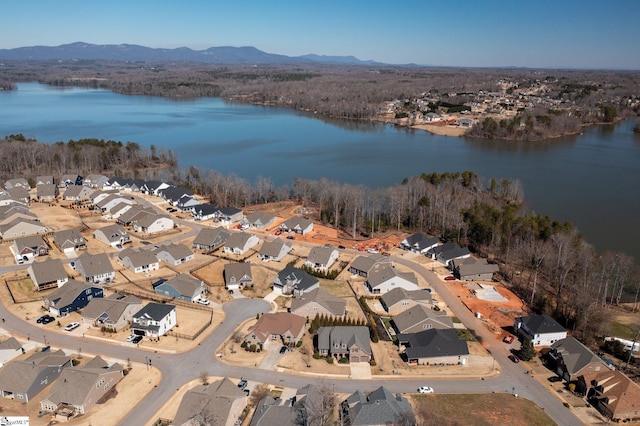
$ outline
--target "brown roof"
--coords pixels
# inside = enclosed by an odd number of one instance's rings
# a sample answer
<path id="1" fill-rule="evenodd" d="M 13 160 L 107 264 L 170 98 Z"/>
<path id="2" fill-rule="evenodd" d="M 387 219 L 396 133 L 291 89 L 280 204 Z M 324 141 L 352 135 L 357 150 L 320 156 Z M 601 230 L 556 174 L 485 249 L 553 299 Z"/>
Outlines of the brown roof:
<path id="1" fill-rule="evenodd" d="M 284 312 L 278 312 L 276 313 L 267 313 L 263 314 L 255 325 L 249 329 L 250 332 L 261 335 L 266 337 L 270 334 L 283 335 L 289 332 L 297 337 L 300 334 L 306 322 L 305 318 L 297 315 Z"/>
<path id="2" fill-rule="evenodd" d="M 606 404 L 613 414 L 613 418 L 618 418 L 625 415 L 625 413 L 640 411 L 640 385 L 636 384 L 628 377 L 619 371 L 605 371 L 595 376 L 594 383 L 603 388 L 601 393 L 603 397 L 608 398 L 608 404 Z"/>

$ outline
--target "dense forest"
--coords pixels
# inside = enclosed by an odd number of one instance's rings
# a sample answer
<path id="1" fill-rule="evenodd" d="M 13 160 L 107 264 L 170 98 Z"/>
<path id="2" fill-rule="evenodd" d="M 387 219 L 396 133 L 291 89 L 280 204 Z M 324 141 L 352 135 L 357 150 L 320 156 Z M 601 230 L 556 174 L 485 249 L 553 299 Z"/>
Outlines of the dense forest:
<path id="1" fill-rule="evenodd" d="M 50 85 L 101 88 L 124 94 L 161 96 L 178 98 L 219 97 L 255 104 L 272 105 L 313 112 L 332 118 L 359 120 L 379 120 L 388 103 L 397 100 L 408 106 L 422 99 L 438 99 L 438 104 L 459 104 L 482 103 L 484 98 L 480 93 L 504 93 L 505 99 L 499 103 L 501 108 L 508 109 L 520 93 L 536 93 L 536 98 L 528 108 L 517 111 L 515 117 L 498 119 L 491 117 L 481 118 L 479 123 L 471 129 L 469 136 L 521 140 L 538 140 L 557 135 L 579 132 L 582 126 L 595 123 L 612 122 L 638 113 L 640 102 L 640 72 L 606 71 L 461 68 L 377 66 L 346 66 L 307 64 L 293 65 L 230 65 L 226 66 L 188 63 L 155 64 L 96 61 L 63 61 L 59 62 L 5 62 L 0 70 L 0 88 L 13 89 L 16 82 L 35 81 Z M 560 102 L 561 108 L 549 107 Z"/>

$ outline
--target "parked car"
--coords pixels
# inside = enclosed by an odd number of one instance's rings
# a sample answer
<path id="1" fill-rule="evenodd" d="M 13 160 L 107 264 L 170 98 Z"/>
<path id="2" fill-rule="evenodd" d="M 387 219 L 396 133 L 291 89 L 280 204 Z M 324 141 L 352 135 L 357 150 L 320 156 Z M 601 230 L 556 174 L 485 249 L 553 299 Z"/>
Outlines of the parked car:
<path id="1" fill-rule="evenodd" d="M 519 363 L 520 361 L 520 360 L 516 355 L 512 354 L 507 357 L 511 360 L 511 361 L 515 363 Z"/>
<path id="2" fill-rule="evenodd" d="M 45 314 L 38 318 L 37 318 L 36 322 L 39 324 L 47 324 L 55 320 L 54 319 L 51 315 Z"/>
<path id="3" fill-rule="evenodd" d="M 280 354 L 284 354 L 286 352 L 287 348 L 287 347 L 283 345 L 280 349 L 279 352 Z"/>
<path id="4" fill-rule="evenodd" d="M 514 343 L 512 342 L 516 339 L 515 338 L 513 335 L 509 334 L 503 338 L 503 342 L 509 344 Z"/>
<path id="5" fill-rule="evenodd" d="M 247 381 L 243 379 L 237 385 L 239 389 L 243 390 L 245 389 L 247 385 Z"/>
<path id="6" fill-rule="evenodd" d="M 71 331 L 79 327 L 81 325 L 77 322 L 72 322 L 65 327 L 65 331 Z"/>
<path id="7" fill-rule="evenodd" d="M 202 305 L 210 305 L 210 301 L 207 299 L 199 298 L 195 301 L 198 303 Z"/>
<path id="8" fill-rule="evenodd" d="M 444 277 L 444 280 L 449 281 L 451 281 L 456 280 L 455 276 L 451 275 Z"/>
<path id="9" fill-rule="evenodd" d="M 136 334 L 132 334 L 130 335 L 126 338 L 127 343 L 128 342 L 132 342 L 137 336 Z"/>
<path id="10" fill-rule="evenodd" d="M 233 289 L 229 289 L 228 292 L 230 294 L 234 294 L 234 290 Z"/>
<path id="11" fill-rule="evenodd" d="M 422 394 L 429 394 L 434 393 L 434 389 L 428 386 L 422 386 L 418 388 L 418 392 Z"/>
<path id="12" fill-rule="evenodd" d="M 136 335 L 132 340 L 131 342 L 134 344 L 138 344 L 143 338 L 143 336 L 141 335 Z"/>
<path id="13" fill-rule="evenodd" d="M 554 383 L 554 382 L 558 382 L 562 381 L 562 378 L 558 376 L 552 376 L 548 378 L 548 381 Z"/>
<path id="14" fill-rule="evenodd" d="M 291 235 L 290 235 L 286 237 L 287 239 L 291 240 L 295 240 L 295 236 Z"/>

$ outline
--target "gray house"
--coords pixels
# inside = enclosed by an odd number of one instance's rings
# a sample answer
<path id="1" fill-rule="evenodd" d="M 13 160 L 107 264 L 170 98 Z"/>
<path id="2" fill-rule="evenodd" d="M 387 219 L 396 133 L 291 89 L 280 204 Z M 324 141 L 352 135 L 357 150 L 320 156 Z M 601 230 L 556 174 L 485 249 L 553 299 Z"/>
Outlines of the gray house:
<path id="1" fill-rule="evenodd" d="M 108 283 L 115 280 L 115 271 L 107 254 L 105 253 L 101 253 L 93 255 L 85 252 L 70 264 L 86 281 L 98 284 Z"/>
<path id="2" fill-rule="evenodd" d="M 193 302 L 202 297 L 206 290 L 205 284 L 200 280 L 193 278 L 186 274 L 181 274 L 169 280 L 161 282 L 153 287 L 155 293 L 160 294 L 184 301 Z"/>
<path id="3" fill-rule="evenodd" d="M 208 251 L 212 251 L 223 245 L 231 235 L 229 231 L 221 227 L 213 228 L 204 227 L 200 230 L 193 242 L 192 247 L 199 250 Z"/>
<path id="4" fill-rule="evenodd" d="M 69 229 L 67 230 L 62 230 L 54 233 L 53 239 L 54 243 L 58 248 L 60 250 L 69 255 L 79 249 L 86 249 L 86 242 L 79 229 Z"/>
<path id="5" fill-rule="evenodd" d="M 280 225 L 280 229 L 284 232 L 292 232 L 303 235 L 308 233 L 313 230 L 313 223 L 311 220 L 298 216 L 294 216 L 286 221 Z"/>
<path id="6" fill-rule="evenodd" d="M 142 307 L 142 301 L 134 296 L 115 293 L 105 298 L 92 299 L 82 312 L 82 319 L 83 323 L 90 324 L 97 327 L 119 332 L 131 323 L 133 319 L 133 315 L 139 311 Z"/>
<path id="7" fill-rule="evenodd" d="M 438 245 L 439 241 L 438 237 L 428 237 L 421 233 L 416 233 L 404 239 L 400 244 L 401 248 L 412 251 L 416 253 L 425 254 L 431 249 Z"/>
<path id="8" fill-rule="evenodd" d="M 224 265 L 224 269 L 225 289 L 235 289 L 247 287 L 253 287 L 253 280 L 250 263 L 230 263 Z"/>
<path id="9" fill-rule="evenodd" d="M 72 359 L 68 356 L 61 349 L 55 352 L 44 351 L 35 353 L 23 360 L 14 360 L 5 365 L 0 371 L 0 396 L 26 402 L 31 400 L 46 387 L 57 379 L 63 369 L 72 365 Z"/>
<path id="10" fill-rule="evenodd" d="M 112 224 L 96 230 L 94 231 L 93 236 L 96 239 L 109 246 L 114 247 L 118 245 L 123 245 L 130 242 L 130 237 L 127 231 L 121 226 L 117 224 Z"/>
<path id="11" fill-rule="evenodd" d="M 398 334 L 416 333 L 422 331 L 432 329 L 440 329 L 453 328 L 453 320 L 441 311 L 436 311 L 419 304 L 395 316 L 393 319 L 394 326 Z"/>
<path id="12" fill-rule="evenodd" d="M 414 419 L 414 415 L 410 404 L 408 400 L 399 394 L 395 396 L 384 387 L 380 387 L 367 396 L 358 390 L 340 404 L 341 420 L 341 424 L 356 426 L 380 426 L 393 424 L 397 424 L 404 419 Z"/>
<path id="13" fill-rule="evenodd" d="M 207 423 L 204 419 L 216 419 L 214 424 L 219 425 L 233 425 L 241 416 L 243 411 L 247 404 L 247 396 L 243 390 L 239 389 L 237 385 L 227 378 L 223 378 L 207 385 L 199 385 L 187 391 L 182 398 L 174 419 L 173 425 L 180 426 L 188 426 Z"/>
<path id="14" fill-rule="evenodd" d="M 69 279 L 62 262 L 58 259 L 49 259 L 41 262 L 35 262 L 30 265 L 28 269 L 28 272 L 32 280 L 37 291 L 63 286 Z"/>
<path id="15" fill-rule="evenodd" d="M 336 326 L 332 327 L 319 327 L 317 339 L 319 353 L 324 356 L 330 355 L 339 359 L 346 356 L 350 362 L 370 362 L 372 352 L 371 352 L 369 328 L 364 326 Z"/>
<path id="16" fill-rule="evenodd" d="M 291 303 L 290 312 L 307 318 L 312 319 L 318 316 L 341 317 L 347 314 L 346 301 L 329 293 L 325 290 L 321 288 L 317 288 L 298 296 L 294 297 Z"/>
<path id="17" fill-rule="evenodd" d="M 398 335 L 398 344 L 405 347 L 404 353 L 407 364 L 420 365 L 436 365 L 440 364 L 451 365 L 466 365 L 468 358 L 469 352 L 466 340 L 459 338 L 456 329 L 431 329 L 415 333 Z"/>
<path id="18" fill-rule="evenodd" d="M 495 264 L 489 264 L 485 258 L 478 259 L 470 257 L 463 259 L 456 259 L 451 262 L 451 267 L 453 274 L 457 276 L 459 279 L 467 281 L 491 281 L 495 273 L 499 272 L 499 265 Z"/>
<path id="19" fill-rule="evenodd" d="M 304 264 L 311 268 L 325 270 L 329 268 L 338 260 L 339 254 L 338 250 L 334 248 L 330 247 L 321 247 L 317 246 L 312 248 Z"/>
<path id="20" fill-rule="evenodd" d="M 292 247 L 291 243 L 285 242 L 281 238 L 277 238 L 272 241 L 265 241 L 259 251 L 258 256 L 260 260 L 267 261 L 279 261 L 291 251 Z"/>
<path id="21" fill-rule="evenodd" d="M 367 256 L 361 255 L 356 257 L 349 267 L 348 271 L 355 275 L 359 275 L 367 278 L 369 274 L 373 272 L 386 267 L 390 267 L 392 263 L 389 256 L 385 256 L 381 254 L 372 254 Z"/>
<path id="22" fill-rule="evenodd" d="M 278 291 L 284 294 L 288 294 L 301 295 L 306 292 L 319 288 L 319 280 L 306 272 L 292 266 L 288 265 L 277 275 L 273 283 L 273 290 Z"/>
<path id="23" fill-rule="evenodd" d="M 243 219 L 242 224 L 261 229 L 265 228 L 269 226 L 274 222 L 275 218 L 273 214 L 265 212 L 257 211 L 252 213 Z"/>
<path id="24" fill-rule="evenodd" d="M 190 248 L 183 244 L 172 244 L 168 245 L 162 246 L 153 251 L 158 259 L 158 260 L 169 264 L 175 266 L 182 264 L 189 261 L 193 260 L 195 256 L 193 252 Z"/>

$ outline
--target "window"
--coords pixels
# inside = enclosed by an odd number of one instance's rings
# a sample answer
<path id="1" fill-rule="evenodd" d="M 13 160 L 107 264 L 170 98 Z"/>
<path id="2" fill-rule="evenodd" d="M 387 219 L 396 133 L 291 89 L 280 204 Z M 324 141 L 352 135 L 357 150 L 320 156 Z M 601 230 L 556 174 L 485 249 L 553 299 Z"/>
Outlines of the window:
<path id="1" fill-rule="evenodd" d="M 96 384 L 96 388 L 99 388 L 103 383 L 104 385 L 104 378 L 100 379 Z"/>
<path id="2" fill-rule="evenodd" d="M 432 324 L 423 324 L 423 329 L 430 329 L 432 328 Z"/>

